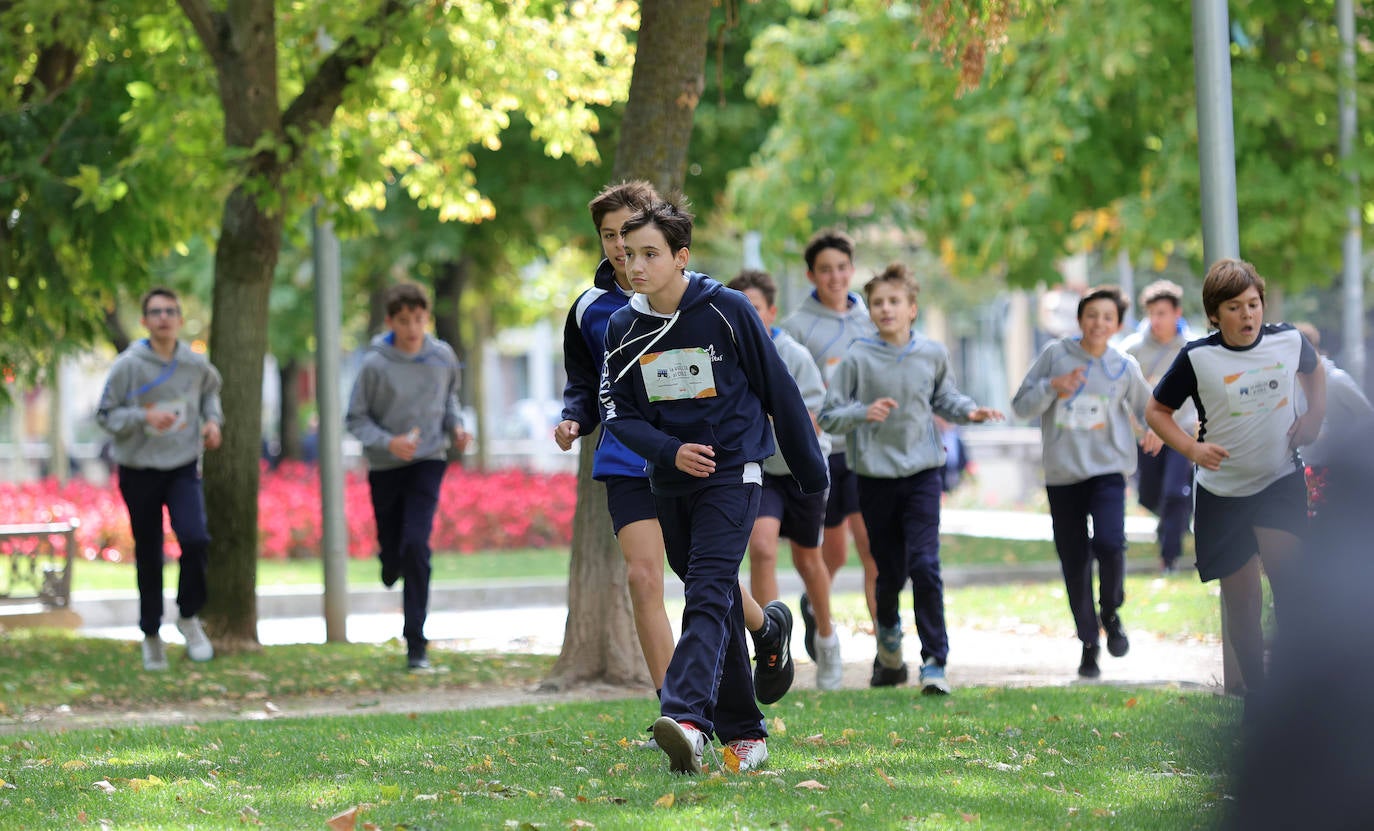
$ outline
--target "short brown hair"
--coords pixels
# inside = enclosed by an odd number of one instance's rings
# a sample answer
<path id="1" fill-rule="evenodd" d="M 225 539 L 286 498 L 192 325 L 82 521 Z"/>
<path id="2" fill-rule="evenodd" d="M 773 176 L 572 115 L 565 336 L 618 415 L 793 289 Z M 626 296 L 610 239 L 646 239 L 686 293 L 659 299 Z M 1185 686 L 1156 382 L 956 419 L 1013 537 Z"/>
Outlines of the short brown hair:
<path id="1" fill-rule="evenodd" d="M 1143 308 L 1148 308 L 1151 304 L 1161 301 L 1169 301 L 1176 309 L 1182 306 L 1183 290 L 1181 286 L 1169 280 L 1157 280 L 1147 285 L 1141 292 L 1139 302 Z"/>
<path id="2" fill-rule="evenodd" d="M 1215 323 L 1221 304 L 1244 293 L 1248 289 L 1254 286 L 1263 305 L 1265 295 L 1265 282 L 1251 263 L 1233 258 L 1224 258 L 1215 262 L 1208 270 L 1204 279 L 1202 291 L 1204 310 L 1209 323 Z"/>
<path id="3" fill-rule="evenodd" d="M 178 297 L 172 289 L 161 286 L 156 286 L 146 291 L 143 295 L 140 302 L 141 306 L 141 312 L 146 318 L 148 303 L 155 297 L 165 297 L 177 304 L 179 310 L 180 305 Z"/>
<path id="4" fill-rule="evenodd" d="M 602 221 L 606 215 L 617 210 L 628 208 L 632 213 L 647 208 L 661 199 L 652 184 L 644 180 L 632 180 L 604 187 L 589 203 L 588 207 L 592 216 L 595 228 L 600 231 Z"/>
<path id="5" fill-rule="evenodd" d="M 413 282 L 401 282 L 389 286 L 385 291 L 383 297 L 383 304 L 387 317 L 392 317 L 406 309 L 429 309 L 429 303 L 423 288 Z"/>
<path id="6" fill-rule="evenodd" d="M 839 251 L 848 257 L 852 263 L 855 246 L 853 239 L 847 234 L 837 229 L 822 229 L 814 234 L 808 242 L 804 250 L 804 258 L 808 271 L 813 270 L 816 259 L 820 252 L 828 248 L 832 248 Z"/>
<path id="7" fill-rule="evenodd" d="M 669 253 L 674 254 L 683 249 L 690 249 L 693 229 L 693 216 L 684 197 L 679 203 L 667 201 L 656 202 L 649 207 L 638 210 L 627 219 L 621 230 L 623 235 L 651 225 L 659 229 L 669 247 Z"/>
<path id="8" fill-rule="evenodd" d="M 767 306 L 771 308 L 776 305 L 777 286 L 771 275 L 764 271 L 755 269 L 744 269 L 727 284 L 728 288 L 743 292 L 748 289 L 758 290 L 763 296 Z"/>
<path id="9" fill-rule="evenodd" d="M 1126 312 L 1129 308 L 1130 304 L 1123 291 L 1116 285 L 1106 284 L 1094 288 L 1082 296 L 1077 307 L 1076 318 L 1080 320 L 1088 303 L 1098 300 L 1108 299 L 1116 306 L 1118 313 L 1118 322 L 1124 321 Z"/>
<path id="10" fill-rule="evenodd" d="M 889 265 L 881 272 L 865 283 L 863 289 L 866 301 L 871 301 L 872 293 L 880 283 L 895 283 L 905 290 L 911 302 L 916 304 L 920 288 L 918 281 L 911 274 L 907 266 L 899 262 L 894 262 Z"/>

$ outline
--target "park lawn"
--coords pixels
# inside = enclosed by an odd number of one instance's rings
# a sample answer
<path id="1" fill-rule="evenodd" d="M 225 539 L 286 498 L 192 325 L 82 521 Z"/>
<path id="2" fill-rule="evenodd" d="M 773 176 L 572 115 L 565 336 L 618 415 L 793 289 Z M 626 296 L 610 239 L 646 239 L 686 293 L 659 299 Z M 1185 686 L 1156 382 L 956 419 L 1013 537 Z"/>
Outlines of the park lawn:
<path id="1" fill-rule="evenodd" d="M 1054 828 L 1207 829 L 1219 826 L 1226 810 L 1239 711 L 1236 702 L 1208 694 L 1091 687 L 963 690 L 948 698 L 923 697 L 906 688 L 830 692 L 798 689 L 768 711 L 771 759 L 761 771 L 739 775 L 716 753 L 708 753 L 708 773 L 690 777 L 671 775 L 663 754 L 636 746 L 654 706 L 647 698 L 431 713 L 220 722 L 189 726 L 74 730 L 9 736 L 0 747 L 0 808 L 7 829 L 98 827 L 154 829 L 324 828 L 331 817 L 346 815 L 341 828 L 622 829 L 790 828 L 795 829 L 1031 829 Z"/>
<path id="2" fill-rule="evenodd" d="M 565 547 L 476 552 L 468 554 L 438 553 L 433 557 L 433 582 L 440 583 L 503 579 L 565 579 L 569 572 L 569 550 Z M 949 567 L 992 567 L 1058 562 L 1053 545 L 1049 542 L 947 535 L 942 537 L 941 561 Z M 80 560 L 73 564 L 73 591 L 132 591 L 134 587 L 133 561 L 122 563 Z M 257 580 L 259 586 L 320 585 L 323 581 L 323 565 L 318 559 L 262 560 L 258 562 Z M 375 559 L 348 559 L 347 578 L 349 586 L 371 586 L 379 581 L 378 565 Z M 1134 566 L 1144 569 L 1153 567 L 1154 546 L 1134 546 L 1128 553 Z M 779 553 L 780 568 L 791 569 L 790 547 L 783 545 Z M 858 566 L 857 554 L 851 551 L 850 562 Z M 1185 561 L 1191 561 L 1191 547 L 1185 550 Z"/>

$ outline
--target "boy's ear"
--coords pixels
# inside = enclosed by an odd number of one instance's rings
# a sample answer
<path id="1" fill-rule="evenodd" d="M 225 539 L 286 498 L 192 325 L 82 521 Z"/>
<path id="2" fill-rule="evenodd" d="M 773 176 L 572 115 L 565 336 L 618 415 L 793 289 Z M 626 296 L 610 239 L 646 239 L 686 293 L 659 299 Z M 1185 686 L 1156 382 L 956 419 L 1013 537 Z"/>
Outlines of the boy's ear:
<path id="1" fill-rule="evenodd" d="M 676 267 L 680 270 L 685 269 L 690 259 L 690 250 L 685 247 L 674 253 L 674 260 Z"/>

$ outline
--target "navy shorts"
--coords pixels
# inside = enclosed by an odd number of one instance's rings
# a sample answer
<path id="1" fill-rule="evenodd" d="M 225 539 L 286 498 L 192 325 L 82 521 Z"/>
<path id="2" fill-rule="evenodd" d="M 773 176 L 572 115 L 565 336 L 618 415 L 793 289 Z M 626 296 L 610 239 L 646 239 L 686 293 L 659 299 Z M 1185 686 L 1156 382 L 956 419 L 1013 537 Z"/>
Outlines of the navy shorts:
<path id="1" fill-rule="evenodd" d="M 824 527 L 831 528 L 842 525 L 848 516 L 860 512 L 857 475 L 847 466 L 844 452 L 830 454 L 828 460 L 830 483 L 825 512 Z"/>
<path id="2" fill-rule="evenodd" d="M 612 520 L 613 532 L 617 534 L 624 527 L 635 522 L 650 519 L 658 519 L 648 477 L 610 476 L 605 479 L 608 508 Z"/>
<path id="3" fill-rule="evenodd" d="M 804 494 L 793 476 L 787 475 L 780 476 L 764 473 L 761 498 L 758 516 L 780 519 L 780 536 L 791 540 L 795 545 L 805 548 L 812 548 L 821 546 L 827 498 L 827 493 Z"/>
<path id="4" fill-rule="evenodd" d="M 1254 534 L 1254 527 L 1277 529 L 1305 538 L 1308 525 L 1307 508 L 1307 489 L 1304 473 L 1297 471 L 1278 480 L 1256 494 L 1242 497 L 1223 497 L 1211 493 L 1201 486 L 1196 487 L 1194 532 L 1199 576 L 1204 582 L 1229 576 L 1244 566 L 1258 551 L 1258 544 Z"/>

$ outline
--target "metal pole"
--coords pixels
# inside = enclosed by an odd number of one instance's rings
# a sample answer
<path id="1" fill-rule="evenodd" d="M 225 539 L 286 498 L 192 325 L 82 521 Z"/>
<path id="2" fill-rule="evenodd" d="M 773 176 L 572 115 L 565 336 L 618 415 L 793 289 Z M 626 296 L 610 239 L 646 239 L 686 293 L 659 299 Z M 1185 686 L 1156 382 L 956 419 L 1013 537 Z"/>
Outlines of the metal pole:
<path id="1" fill-rule="evenodd" d="M 1192 0 L 1193 20 L 1202 220 L 1205 262 L 1208 267 L 1218 259 L 1239 256 L 1238 211 L 1237 207 L 1227 5 L 1225 0 Z M 1244 689 L 1244 682 L 1225 623 L 1227 617 L 1222 607 L 1223 663 L 1223 686 L 1225 692 L 1234 694 Z"/>
<path id="2" fill-rule="evenodd" d="M 340 387 L 341 305 L 340 248 L 330 222 L 320 222 L 317 206 L 312 211 L 316 312 L 316 395 L 319 418 L 318 437 L 318 465 L 321 500 L 321 557 L 324 569 L 324 607 L 327 641 L 331 643 L 347 642 L 347 557 L 343 489 L 342 434 L 343 417 Z"/>
<path id="3" fill-rule="evenodd" d="M 1354 0 L 1337 0 L 1336 7 L 1338 29 L 1342 45 L 1341 64 L 1339 152 L 1342 164 L 1346 166 L 1349 189 L 1347 196 L 1347 229 L 1343 242 L 1343 336 L 1342 363 L 1345 369 L 1362 389 L 1366 386 L 1364 330 L 1364 289 L 1362 275 L 1362 228 L 1359 179 L 1353 160 L 1354 142 L 1357 126 L 1354 8 Z"/>
<path id="4" fill-rule="evenodd" d="M 1234 135 L 1229 54 L 1228 13 L 1225 0 L 1192 0 L 1193 16 L 1202 221 L 1205 260 L 1207 267 L 1220 258 L 1240 256 L 1234 149 Z"/>

